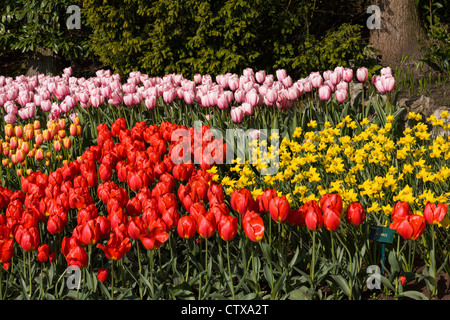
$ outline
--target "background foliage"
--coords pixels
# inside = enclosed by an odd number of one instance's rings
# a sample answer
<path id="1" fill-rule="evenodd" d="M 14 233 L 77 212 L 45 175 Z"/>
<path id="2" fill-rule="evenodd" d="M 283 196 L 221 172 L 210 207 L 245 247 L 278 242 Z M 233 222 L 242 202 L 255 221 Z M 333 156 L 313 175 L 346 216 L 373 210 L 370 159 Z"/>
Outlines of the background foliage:
<path id="1" fill-rule="evenodd" d="M 338 66 L 370 66 L 367 59 L 372 55 L 367 45 L 369 32 L 365 25 L 368 15 L 366 9 L 371 3 L 366 0 L 339 1 L 319 0 L 246 1 L 242 0 L 71 0 L 42 1 L 6 0 L 0 4 L 0 49 L 5 52 L 14 51 L 32 54 L 44 48 L 63 58 L 68 63 L 76 61 L 98 59 L 102 64 L 123 75 L 136 70 L 155 76 L 162 76 L 169 73 L 180 73 L 189 78 L 195 73 L 216 74 L 230 72 L 239 73 L 248 66 L 271 73 L 281 67 L 294 77 L 304 77 L 312 71 L 321 71 Z M 448 64 L 445 58 L 448 39 L 448 0 L 416 0 L 423 26 L 428 31 L 429 39 L 423 46 L 426 55 L 424 62 L 439 70 L 445 69 Z M 66 25 L 69 15 L 66 8 L 75 4 L 81 8 L 81 29 L 69 30 Z"/>
<path id="2" fill-rule="evenodd" d="M 50 1 L 50 0 L 33 1 L 21 0 L 5 0 L 0 3 L 0 50 L 5 51 L 11 50 L 26 53 L 31 53 L 39 51 L 41 49 L 49 49 L 55 54 L 67 60 L 82 59 L 87 57 L 91 53 L 89 37 L 90 29 L 85 25 L 80 29 L 68 29 L 66 25 L 66 20 L 71 15 L 66 13 L 69 6 L 73 5 L 73 1 L 65 0 Z"/>
<path id="3" fill-rule="evenodd" d="M 328 1 L 265 1 L 259 0 L 250 2 L 241 0 L 211 1 L 200 0 L 176 1 L 159 0 L 153 1 L 113 1 L 83 0 L 81 6 L 93 31 L 91 36 L 93 49 L 105 64 L 110 65 L 116 72 L 125 73 L 138 69 L 153 75 L 163 75 L 169 73 L 181 73 L 186 76 L 190 76 L 197 72 L 215 74 L 230 72 L 239 72 L 250 65 L 254 68 L 273 72 L 278 68 L 285 68 L 295 76 L 307 75 L 312 69 L 323 69 L 338 65 L 347 65 L 350 58 L 362 59 L 365 43 L 362 39 L 361 26 L 343 24 L 345 15 L 338 14 L 345 12 L 355 1 L 332 3 Z"/>

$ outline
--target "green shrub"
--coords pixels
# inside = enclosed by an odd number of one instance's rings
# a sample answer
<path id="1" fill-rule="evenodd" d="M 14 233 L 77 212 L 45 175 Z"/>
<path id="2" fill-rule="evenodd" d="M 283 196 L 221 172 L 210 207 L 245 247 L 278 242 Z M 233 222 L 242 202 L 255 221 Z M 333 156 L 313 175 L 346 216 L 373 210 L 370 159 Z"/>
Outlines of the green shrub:
<path id="1" fill-rule="evenodd" d="M 0 50 L 7 51 L 36 52 L 42 49 L 49 49 L 55 54 L 68 60 L 81 59 L 89 55 L 90 51 L 89 30 L 86 25 L 85 28 L 69 30 L 66 25 L 66 21 L 70 16 L 67 12 L 67 8 L 75 2 L 68 0 L 43 0 L 39 1 L 21 0 L 3 0 L 0 5 Z"/>
<path id="2" fill-rule="evenodd" d="M 335 17 L 340 17 L 339 12 L 347 10 L 354 1 L 349 1 L 344 6 L 343 1 L 269 1 L 219 0 L 215 1 L 197 0 L 134 0 L 115 1 L 107 0 L 81 0 L 82 10 L 92 31 L 91 37 L 94 53 L 99 56 L 102 62 L 122 74 L 137 70 L 156 76 L 171 73 L 181 73 L 187 78 L 198 72 L 204 74 L 216 74 L 230 72 L 240 73 L 245 67 L 272 72 L 279 68 L 285 68 L 291 75 L 296 76 L 338 65 L 346 65 L 349 59 L 357 60 L 361 58 L 365 43 L 361 37 L 361 26 L 344 24 Z M 336 26 L 329 30 L 329 18 L 333 18 Z"/>
<path id="3" fill-rule="evenodd" d="M 432 69 L 442 73 L 450 74 L 450 37 L 449 26 L 438 21 L 435 21 L 433 25 L 429 29 L 427 34 L 429 38 L 420 40 L 421 50 L 423 54 L 421 60 L 432 68 Z"/>

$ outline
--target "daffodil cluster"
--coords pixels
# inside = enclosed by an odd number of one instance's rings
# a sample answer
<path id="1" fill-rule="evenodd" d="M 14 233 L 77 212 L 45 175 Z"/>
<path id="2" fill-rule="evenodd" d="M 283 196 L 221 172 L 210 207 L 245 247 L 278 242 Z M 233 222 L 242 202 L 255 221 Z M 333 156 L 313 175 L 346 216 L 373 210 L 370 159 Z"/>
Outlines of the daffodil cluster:
<path id="1" fill-rule="evenodd" d="M 450 144 L 449 137 L 450 127 L 445 121 L 450 116 L 445 111 L 438 120 L 435 116 L 424 120 L 419 114 L 409 113 L 408 118 L 416 120 L 416 124 L 403 130 L 401 137 L 396 137 L 393 131 L 394 116 L 387 116 L 385 125 L 379 125 L 364 118 L 359 124 L 348 116 L 334 126 L 327 122 L 322 131 L 314 131 L 318 124 L 314 121 L 308 122 L 306 132 L 299 126 L 289 139 L 285 137 L 281 140 L 279 148 L 279 169 L 274 175 L 259 175 L 264 158 L 258 152 L 256 160 L 232 166 L 231 171 L 238 173 L 235 179 L 228 175 L 222 178 L 221 182 L 229 194 L 237 188 L 248 188 L 253 191 L 255 196 L 267 188 L 274 188 L 281 194 L 285 195 L 295 208 L 311 200 L 319 200 L 321 195 L 328 193 L 338 193 L 342 196 L 345 207 L 354 202 L 361 202 L 382 224 L 391 213 L 394 203 L 398 201 L 407 201 L 416 213 L 422 212 L 427 202 L 437 202 L 450 203 Z M 434 134 L 434 127 L 439 127 L 445 134 Z M 431 121 L 431 125 L 426 124 L 423 120 Z"/>

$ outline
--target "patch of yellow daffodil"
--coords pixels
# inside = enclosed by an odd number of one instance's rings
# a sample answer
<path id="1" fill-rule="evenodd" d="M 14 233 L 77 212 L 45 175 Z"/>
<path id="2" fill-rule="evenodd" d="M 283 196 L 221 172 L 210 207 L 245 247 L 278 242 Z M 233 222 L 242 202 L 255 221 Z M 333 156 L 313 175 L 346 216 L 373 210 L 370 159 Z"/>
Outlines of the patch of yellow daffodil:
<path id="1" fill-rule="evenodd" d="M 364 119 L 358 124 L 348 116 L 334 127 L 327 121 L 322 131 L 317 131 L 317 122 L 313 120 L 308 123 L 306 132 L 301 128 L 297 128 L 290 139 L 283 137 L 277 149 L 268 148 L 268 153 L 255 152 L 252 160 L 233 165 L 229 171 L 237 173 L 234 177 L 224 176 L 220 182 L 226 187 L 227 194 L 238 188 L 249 188 L 255 198 L 266 188 L 274 188 L 286 196 L 290 203 L 298 206 L 313 199 L 318 201 L 324 193 L 338 193 L 342 196 L 345 207 L 354 202 L 361 202 L 369 214 L 382 214 L 386 217 L 390 216 L 394 204 L 398 201 L 407 201 L 415 212 L 422 212 L 427 202 L 450 203 L 450 150 L 449 131 L 445 135 L 434 136 L 420 114 L 409 113 L 407 117 L 417 122 L 414 126 L 404 129 L 403 134 L 395 140 L 392 131 L 395 118 L 389 115 L 385 124 L 381 126 Z M 448 112 L 444 112 L 439 119 L 433 117 L 427 118 L 434 125 L 448 130 L 444 121 L 450 117 Z M 262 175 L 257 173 L 275 160 L 279 161 L 277 167 L 278 171 L 271 175 Z M 445 220 L 440 225 L 446 227 L 450 226 L 450 221 Z M 348 134 L 348 128 L 353 129 L 353 134 Z M 274 151 L 278 153 L 278 157 L 274 156 Z M 255 147 L 259 144 L 254 139 Z"/>

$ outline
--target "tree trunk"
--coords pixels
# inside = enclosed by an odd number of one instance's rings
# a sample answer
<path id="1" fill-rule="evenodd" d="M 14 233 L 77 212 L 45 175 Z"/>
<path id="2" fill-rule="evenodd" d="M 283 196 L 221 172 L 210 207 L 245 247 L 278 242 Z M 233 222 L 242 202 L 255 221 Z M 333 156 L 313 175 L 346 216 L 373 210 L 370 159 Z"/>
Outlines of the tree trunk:
<path id="1" fill-rule="evenodd" d="M 408 56 L 413 60 L 417 61 L 420 57 L 420 51 L 418 42 L 418 38 L 424 36 L 420 23 L 418 10 L 415 4 L 415 0 L 376 0 L 372 2 L 380 8 L 380 29 L 374 29 L 370 30 L 370 36 L 369 43 L 372 44 L 377 51 L 382 63 L 394 66 L 398 65 L 404 56 Z"/>
<path id="2" fill-rule="evenodd" d="M 47 49 L 40 49 L 39 51 L 33 54 L 30 58 L 27 63 L 27 71 L 26 76 L 32 76 L 36 75 L 43 74 L 54 76 L 58 75 L 62 73 L 64 67 L 62 59 L 54 54 L 51 50 Z"/>

